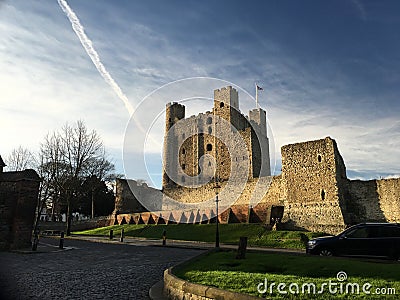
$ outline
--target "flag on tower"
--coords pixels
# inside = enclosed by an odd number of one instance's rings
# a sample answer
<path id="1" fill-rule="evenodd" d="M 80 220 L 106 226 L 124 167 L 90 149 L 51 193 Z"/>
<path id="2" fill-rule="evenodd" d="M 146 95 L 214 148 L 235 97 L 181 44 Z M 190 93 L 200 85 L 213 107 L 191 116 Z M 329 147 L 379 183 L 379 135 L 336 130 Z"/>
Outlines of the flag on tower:
<path id="1" fill-rule="evenodd" d="M 255 83 L 256 89 L 256 108 L 259 108 L 258 101 L 258 91 L 260 91 L 258 90 L 263 91 L 263 88 L 257 85 L 259 84 Z"/>

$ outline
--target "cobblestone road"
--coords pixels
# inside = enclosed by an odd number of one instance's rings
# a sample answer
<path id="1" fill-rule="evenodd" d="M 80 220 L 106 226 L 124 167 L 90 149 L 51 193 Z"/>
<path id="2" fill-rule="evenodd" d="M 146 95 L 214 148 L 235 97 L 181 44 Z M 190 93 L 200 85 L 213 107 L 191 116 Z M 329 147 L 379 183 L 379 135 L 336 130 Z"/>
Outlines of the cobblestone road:
<path id="1" fill-rule="evenodd" d="M 148 292 L 151 286 L 162 279 L 163 271 L 170 266 L 201 253 L 201 250 L 117 244 L 107 244 L 73 240 L 66 240 L 65 245 L 75 248 L 67 251 L 28 254 L 0 252 L 0 281 L 1 299 L 140 299 L 148 299 Z M 56 244 L 57 240 L 42 238 L 41 243 Z"/>

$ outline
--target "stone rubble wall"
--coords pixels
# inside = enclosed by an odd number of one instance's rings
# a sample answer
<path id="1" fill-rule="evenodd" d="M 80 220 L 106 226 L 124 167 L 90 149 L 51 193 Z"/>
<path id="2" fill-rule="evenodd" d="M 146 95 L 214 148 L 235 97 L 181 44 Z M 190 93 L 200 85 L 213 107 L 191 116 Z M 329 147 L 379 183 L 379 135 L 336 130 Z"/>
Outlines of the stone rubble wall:
<path id="1" fill-rule="evenodd" d="M 18 249 L 22 248 L 31 247 L 31 240 L 36 207 L 38 198 L 40 179 L 35 171 L 30 169 L 18 172 L 8 172 L 0 173 L 0 250 Z"/>
<path id="2" fill-rule="evenodd" d="M 379 197 L 379 203 L 382 211 L 385 218 L 388 222 L 395 222 L 400 223 L 400 178 L 389 179 L 377 180 L 377 190 Z"/>
<path id="3" fill-rule="evenodd" d="M 396 178 L 392 179 L 388 179 L 364 181 L 359 180 L 349 181 L 348 207 L 352 213 L 352 223 L 371 221 L 390 222 L 400 222 L 400 178 Z"/>
<path id="4" fill-rule="evenodd" d="M 282 147 L 282 182 L 285 199 L 285 213 L 284 222 L 287 222 L 288 228 L 309 230 L 314 231 L 320 231 L 337 232 L 345 228 L 345 225 L 341 209 L 339 195 L 339 186 L 337 178 L 337 168 L 336 143 L 330 138 L 326 138 L 320 140 L 287 145 Z"/>

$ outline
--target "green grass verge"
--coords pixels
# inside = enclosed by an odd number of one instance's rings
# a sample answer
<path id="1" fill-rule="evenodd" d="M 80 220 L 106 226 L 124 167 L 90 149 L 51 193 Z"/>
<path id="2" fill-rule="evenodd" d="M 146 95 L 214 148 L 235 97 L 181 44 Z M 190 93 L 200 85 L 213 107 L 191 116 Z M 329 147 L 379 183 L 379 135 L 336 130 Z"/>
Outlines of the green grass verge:
<path id="1" fill-rule="evenodd" d="M 75 232 L 73 234 L 86 235 L 108 236 L 111 228 L 114 232 L 114 236 L 119 236 L 123 227 L 126 236 L 161 239 L 165 229 L 167 233 L 167 239 L 171 239 L 192 241 L 215 242 L 215 224 L 201 224 L 197 225 L 191 224 L 151 225 L 133 225 L 127 224 L 125 225 L 117 225 L 105 227 L 85 231 Z M 241 236 L 248 236 L 248 245 L 253 246 L 259 246 L 279 248 L 286 248 L 301 249 L 305 246 L 301 240 L 302 233 L 310 239 L 325 234 L 308 232 L 288 231 L 274 231 L 266 230 L 264 226 L 257 224 L 220 224 L 220 242 L 230 244 L 237 244 Z"/>
<path id="2" fill-rule="evenodd" d="M 349 259 L 299 255 L 263 253 L 247 253 L 245 260 L 236 260 L 234 251 L 228 252 L 214 252 L 202 257 L 198 260 L 182 266 L 174 271 L 177 276 L 191 282 L 249 294 L 263 298 L 284 299 L 398 299 L 396 295 L 374 295 L 376 288 L 394 288 L 396 292 L 400 294 L 400 263 L 384 261 L 380 262 L 360 261 Z M 315 283 L 317 293 L 321 289 L 321 285 L 330 281 L 337 284 L 336 274 L 340 271 L 347 272 L 348 278 L 344 283 L 343 291 L 346 291 L 345 283 L 358 283 L 360 287 L 360 294 L 330 294 L 327 286 L 322 294 L 301 294 L 301 287 L 303 283 Z M 284 295 L 278 293 L 275 285 L 270 295 L 269 288 L 271 283 L 285 283 L 288 294 Z M 265 283 L 266 278 L 268 285 L 268 291 L 264 294 L 258 293 L 257 287 L 260 282 Z M 288 288 L 292 282 L 299 286 L 299 294 L 291 294 Z M 369 282 L 372 286 L 369 290 L 372 294 L 368 295 L 362 292 L 362 285 Z"/>

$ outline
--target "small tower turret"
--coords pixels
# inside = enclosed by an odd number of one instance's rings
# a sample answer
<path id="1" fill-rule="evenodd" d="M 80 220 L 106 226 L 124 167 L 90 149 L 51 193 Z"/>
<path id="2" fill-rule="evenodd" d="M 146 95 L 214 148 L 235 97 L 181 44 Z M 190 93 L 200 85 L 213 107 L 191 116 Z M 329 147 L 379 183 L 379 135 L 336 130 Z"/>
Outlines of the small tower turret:
<path id="1" fill-rule="evenodd" d="M 173 174 L 175 174 L 177 169 L 178 161 L 177 152 L 178 154 L 178 149 L 175 149 L 177 145 L 176 140 L 176 136 L 174 132 L 169 132 L 174 125 L 180 120 L 185 119 L 185 106 L 178 103 L 175 102 L 166 104 L 166 110 L 165 133 L 164 137 L 163 158 L 163 175 L 162 184 L 163 188 L 169 187 L 174 184 L 167 174 L 167 170 Z"/>

